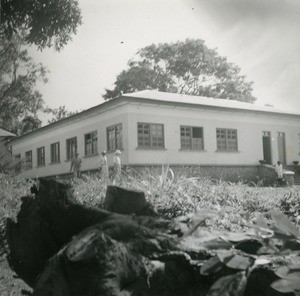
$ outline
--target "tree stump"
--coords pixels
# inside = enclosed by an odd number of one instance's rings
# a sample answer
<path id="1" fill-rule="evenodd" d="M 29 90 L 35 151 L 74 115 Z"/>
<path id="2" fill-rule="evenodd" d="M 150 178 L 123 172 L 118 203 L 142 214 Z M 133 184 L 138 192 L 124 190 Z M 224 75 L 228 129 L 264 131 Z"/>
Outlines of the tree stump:
<path id="1" fill-rule="evenodd" d="M 107 232 L 116 240 L 132 240 L 133 243 L 136 238 L 140 237 L 145 234 L 152 238 L 159 238 L 160 234 L 156 231 L 147 227 L 147 224 L 157 228 L 166 229 L 171 225 L 168 221 L 157 219 L 157 222 L 153 222 L 153 219 L 135 219 L 135 217 L 122 215 L 110 212 L 100 209 L 87 207 L 76 202 L 73 197 L 71 188 L 68 184 L 64 184 L 53 180 L 44 180 L 40 180 L 39 190 L 34 197 L 32 196 L 23 197 L 20 211 L 17 216 L 17 223 L 8 218 L 7 222 L 6 235 L 10 252 L 9 258 L 9 262 L 11 266 L 20 277 L 30 286 L 34 287 L 36 283 L 38 275 L 42 272 L 47 261 L 58 252 L 66 244 L 71 241 L 72 237 L 78 234 L 85 229 L 96 224 L 101 225 L 102 231 Z M 147 240 L 143 246 L 147 252 Z M 171 239 L 164 237 L 166 242 Z"/>
<path id="2" fill-rule="evenodd" d="M 144 192 L 125 189 L 121 187 L 115 186 L 108 186 L 104 203 L 103 207 L 107 210 L 116 213 L 124 214 L 129 215 L 129 214 L 144 215 L 154 215 L 156 214 L 152 206 L 146 200 Z"/>

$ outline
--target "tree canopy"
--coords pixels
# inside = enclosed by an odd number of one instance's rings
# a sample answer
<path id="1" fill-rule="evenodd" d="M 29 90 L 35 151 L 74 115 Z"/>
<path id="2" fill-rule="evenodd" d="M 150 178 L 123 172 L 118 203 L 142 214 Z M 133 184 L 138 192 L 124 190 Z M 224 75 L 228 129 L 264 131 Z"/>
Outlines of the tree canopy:
<path id="1" fill-rule="evenodd" d="M 248 82 L 245 76 L 240 74 L 241 69 L 237 65 L 228 62 L 226 57 L 220 57 L 215 49 L 209 49 L 203 40 L 186 39 L 185 41 L 173 43 L 165 43 L 157 45 L 153 44 L 139 50 L 134 58 L 128 62 L 128 69 L 122 71 L 117 77 L 113 89 L 107 89 L 104 98 L 109 99 L 116 97 L 124 93 L 128 93 L 148 89 L 152 89 L 160 91 L 194 95 L 248 102 L 253 102 L 257 99 L 252 95 L 252 82 Z"/>
<path id="2" fill-rule="evenodd" d="M 53 123 L 57 121 L 61 120 L 70 116 L 78 113 L 78 111 L 71 111 L 67 110 L 65 105 L 63 105 L 56 108 L 50 108 L 48 107 L 44 109 L 44 112 L 50 114 L 52 114 L 52 117 L 48 120 L 48 124 Z"/>
<path id="3" fill-rule="evenodd" d="M 0 0 L 0 10 L 1 14 L 0 21 L 0 127 L 20 135 L 31 131 L 41 126 L 41 121 L 38 117 L 38 112 L 46 112 L 50 109 L 45 109 L 42 95 L 36 88 L 37 81 L 47 82 L 47 69 L 41 64 L 36 64 L 29 55 L 25 45 L 34 44 L 40 49 L 47 47 L 53 47 L 59 51 L 67 42 L 71 40 L 72 35 L 76 33 L 77 26 L 81 24 L 81 14 L 77 0 Z M 65 114 L 57 114 L 53 113 L 54 116 L 67 116 L 67 110 L 62 110 Z"/>
<path id="4" fill-rule="evenodd" d="M 36 83 L 39 81 L 47 82 L 47 69 L 41 64 L 36 64 L 29 55 L 27 50 L 23 48 L 24 43 L 22 35 L 14 35 L 12 39 L 0 38 L 0 127 L 17 134 L 23 134 L 39 127 L 41 122 L 38 118 L 38 112 L 43 110 L 44 101 L 40 92 L 36 90 Z"/>
<path id="5" fill-rule="evenodd" d="M 1 8 L 0 6 L 1 16 L 0 20 L 1 24 L 1 34 L 9 38 L 21 29 L 26 31 L 25 41 L 28 43 L 37 45 L 40 49 L 46 47 L 53 47 L 58 50 L 62 48 L 71 38 L 72 34 L 76 33 L 77 26 L 81 24 L 81 11 L 80 11 L 77 0 L 1 0 Z"/>

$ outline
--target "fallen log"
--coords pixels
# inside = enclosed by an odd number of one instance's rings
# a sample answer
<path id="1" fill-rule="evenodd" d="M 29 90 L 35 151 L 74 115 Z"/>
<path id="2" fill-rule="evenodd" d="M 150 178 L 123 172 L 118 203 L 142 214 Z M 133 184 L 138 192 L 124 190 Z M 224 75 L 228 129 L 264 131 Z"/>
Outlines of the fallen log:
<path id="1" fill-rule="evenodd" d="M 70 186 L 53 180 L 44 180 L 40 180 L 39 190 L 35 196 L 29 196 L 22 198 L 22 203 L 20 211 L 17 216 L 17 223 L 8 218 L 7 222 L 6 235 L 10 252 L 9 261 L 11 266 L 20 277 L 31 287 L 35 286 L 37 277 L 42 271 L 48 259 L 54 255 L 77 234 L 90 226 L 101 223 L 103 231 L 115 232 L 119 235 L 118 240 L 123 239 L 132 239 L 131 235 L 138 235 L 128 224 L 141 226 L 134 228 L 140 232 L 146 231 L 147 233 L 154 232 L 150 235 L 155 236 L 154 231 L 146 228 L 146 224 L 151 222 L 151 227 L 159 225 L 164 228 L 170 227 L 170 222 L 159 218 L 155 223 L 149 218 L 145 219 L 141 218 L 137 219 L 133 219 L 134 217 L 116 214 L 105 210 L 83 206 L 74 200 Z M 117 230 L 122 228 L 122 232 Z"/>

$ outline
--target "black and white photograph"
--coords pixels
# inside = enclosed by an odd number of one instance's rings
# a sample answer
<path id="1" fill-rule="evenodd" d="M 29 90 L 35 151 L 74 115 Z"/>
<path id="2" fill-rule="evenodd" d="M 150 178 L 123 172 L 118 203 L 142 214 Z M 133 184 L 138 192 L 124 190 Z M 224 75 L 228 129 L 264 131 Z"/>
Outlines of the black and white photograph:
<path id="1" fill-rule="evenodd" d="M 300 296 L 300 36 L 300 1 L 295 0 L 0 0 L 0 296 L 247 296 Z"/>

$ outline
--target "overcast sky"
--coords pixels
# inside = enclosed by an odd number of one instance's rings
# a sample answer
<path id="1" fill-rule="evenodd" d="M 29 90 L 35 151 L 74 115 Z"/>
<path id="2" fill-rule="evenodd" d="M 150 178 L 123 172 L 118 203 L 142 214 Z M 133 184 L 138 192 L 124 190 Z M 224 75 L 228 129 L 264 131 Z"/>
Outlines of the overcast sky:
<path id="1" fill-rule="evenodd" d="M 254 82 L 254 94 L 257 98 L 257 104 L 271 104 L 278 108 L 300 112 L 300 0 L 100 0 L 79 0 L 79 4 L 82 11 L 83 22 L 73 40 L 60 53 L 50 49 L 39 52 L 32 49 L 31 53 L 37 62 L 41 62 L 50 69 L 49 81 L 45 86 L 39 86 L 47 105 L 54 108 L 64 104 L 70 110 L 83 110 L 103 102 L 102 96 L 105 92 L 105 88 L 112 88 L 117 75 L 127 67 L 127 63 L 139 49 L 153 43 L 174 42 L 188 38 L 197 38 L 205 40 L 208 47 L 217 49 L 218 53 L 239 66 L 250 81 Z"/>

